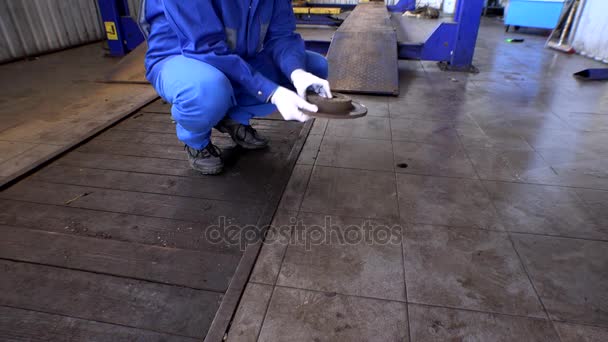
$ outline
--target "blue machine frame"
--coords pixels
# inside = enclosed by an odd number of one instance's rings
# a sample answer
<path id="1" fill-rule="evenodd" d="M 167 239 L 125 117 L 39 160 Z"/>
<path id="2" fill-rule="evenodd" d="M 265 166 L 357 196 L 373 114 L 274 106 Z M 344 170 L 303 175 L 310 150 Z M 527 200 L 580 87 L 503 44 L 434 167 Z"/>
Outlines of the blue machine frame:
<path id="1" fill-rule="evenodd" d="M 458 0 L 456 6 L 453 22 L 442 22 L 423 44 L 398 43 L 398 59 L 408 59 L 438 61 L 443 69 L 466 71 L 475 71 L 472 63 L 480 22 L 483 6 L 483 0 Z M 144 37 L 130 14 L 127 0 L 98 0 L 100 12 L 106 29 L 110 54 L 114 56 L 123 56 L 143 42 Z M 395 6 L 388 6 L 389 11 L 401 12 L 415 8 L 416 0 L 400 0 Z M 330 42 L 324 41 L 307 41 L 306 44 L 308 49 L 322 53 L 326 53 L 329 48 Z M 319 17 L 310 17 L 302 22 L 312 24 L 335 25 L 335 19 Z M 331 5 L 331 7 L 342 7 L 346 9 L 353 9 L 353 5 Z"/>
<path id="2" fill-rule="evenodd" d="M 443 70 L 466 71 L 476 71 L 472 63 L 483 7 L 483 0 L 459 0 L 456 6 L 453 22 L 442 22 L 423 44 L 417 44 L 399 43 L 398 48 L 399 59 L 406 59 L 438 61 Z M 322 53 L 327 53 L 330 43 L 322 41 L 306 41 L 307 48 Z M 416 2 L 412 0 L 401 0 L 398 4 L 388 7 L 389 11 L 400 12 L 412 9 Z"/>
<path id="3" fill-rule="evenodd" d="M 111 56 L 124 56 L 143 42 L 144 38 L 137 24 L 130 15 L 128 0 L 98 0 L 99 8 L 101 17 L 104 23 L 109 48 Z"/>

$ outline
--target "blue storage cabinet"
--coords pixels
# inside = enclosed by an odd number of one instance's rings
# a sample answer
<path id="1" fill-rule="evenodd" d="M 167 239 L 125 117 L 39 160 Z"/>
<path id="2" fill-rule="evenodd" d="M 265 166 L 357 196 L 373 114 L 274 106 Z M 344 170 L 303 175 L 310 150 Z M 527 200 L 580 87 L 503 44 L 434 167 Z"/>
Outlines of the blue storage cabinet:
<path id="1" fill-rule="evenodd" d="M 554 29 L 558 23 L 564 4 L 565 0 L 510 0 L 506 11 L 505 20 L 506 32 L 510 26 L 521 27 L 519 26 L 550 29 Z"/>

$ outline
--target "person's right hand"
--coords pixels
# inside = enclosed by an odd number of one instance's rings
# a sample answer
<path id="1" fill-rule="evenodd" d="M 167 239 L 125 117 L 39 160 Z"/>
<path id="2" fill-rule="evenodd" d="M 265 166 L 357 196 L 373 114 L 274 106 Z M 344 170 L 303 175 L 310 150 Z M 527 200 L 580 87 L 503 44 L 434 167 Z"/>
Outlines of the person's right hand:
<path id="1" fill-rule="evenodd" d="M 311 118 L 305 114 L 300 110 L 306 110 L 310 112 L 318 112 L 318 106 L 311 104 L 303 99 L 294 92 L 283 87 L 278 87 L 271 98 L 271 103 L 275 105 L 285 120 L 294 120 L 304 122 Z"/>

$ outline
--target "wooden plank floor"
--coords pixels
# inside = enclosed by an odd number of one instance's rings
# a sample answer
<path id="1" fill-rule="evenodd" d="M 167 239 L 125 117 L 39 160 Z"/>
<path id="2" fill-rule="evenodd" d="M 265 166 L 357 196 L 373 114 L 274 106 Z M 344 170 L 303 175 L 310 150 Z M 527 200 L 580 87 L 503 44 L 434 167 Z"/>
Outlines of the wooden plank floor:
<path id="1" fill-rule="evenodd" d="M 176 139 L 168 106 L 159 100 L 0 193 L 0 269 L 0 335 L 11 340 L 63 340 L 128 341 L 139 339 L 150 341 L 188 341 L 204 338 L 224 297 L 245 250 L 238 240 L 211 241 L 206 233 L 208 227 L 222 224 L 245 228 L 258 225 L 264 212 L 268 212 L 268 199 L 280 196 L 288 167 L 304 124 L 270 119 L 256 120 L 253 125 L 272 141 L 270 148 L 263 151 L 244 151 L 231 147 L 229 137 L 218 135 L 213 139 L 227 149 L 228 165 L 226 172 L 219 176 L 204 176 L 190 170 L 182 146 Z"/>
<path id="2" fill-rule="evenodd" d="M 97 82 L 98 75 L 103 75 L 117 64 L 118 60 L 105 57 L 105 52 L 101 43 L 95 43 L 41 56 L 33 60 L 13 62 L 0 66 L 0 128 L 0 188 L 4 187 L 18 178 L 66 151 L 157 98 L 157 94 L 150 85 L 134 84 L 105 84 Z"/>

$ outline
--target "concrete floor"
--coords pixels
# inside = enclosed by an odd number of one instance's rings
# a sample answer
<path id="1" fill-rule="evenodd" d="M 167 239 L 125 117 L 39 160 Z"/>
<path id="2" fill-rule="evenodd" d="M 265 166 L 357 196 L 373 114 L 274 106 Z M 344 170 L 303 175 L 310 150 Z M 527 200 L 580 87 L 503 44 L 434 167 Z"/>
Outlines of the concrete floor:
<path id="1" fill-rule="evenodd" d="M 498 21 L 486 20 L 482 27 L 474 64 L 482 71 L 476 75 L 439 72 L 433 63 L 409 61 L 400 63 L 401 94 L 398 98 L 356 97 L 371 108 L 367 117 L 351 121 L 316 120 L 275 219 L 272 236 L 262 250 L 227 337 L 232 341 L 608 341 L 608 83 L 578 83 L 570 74 L 585 68 L 604 66 L 593 61 L 544 49 L 544 36 L 506 33 Z M 505 37 L 525 37 L 523 44 L 505 44 Z"/>

